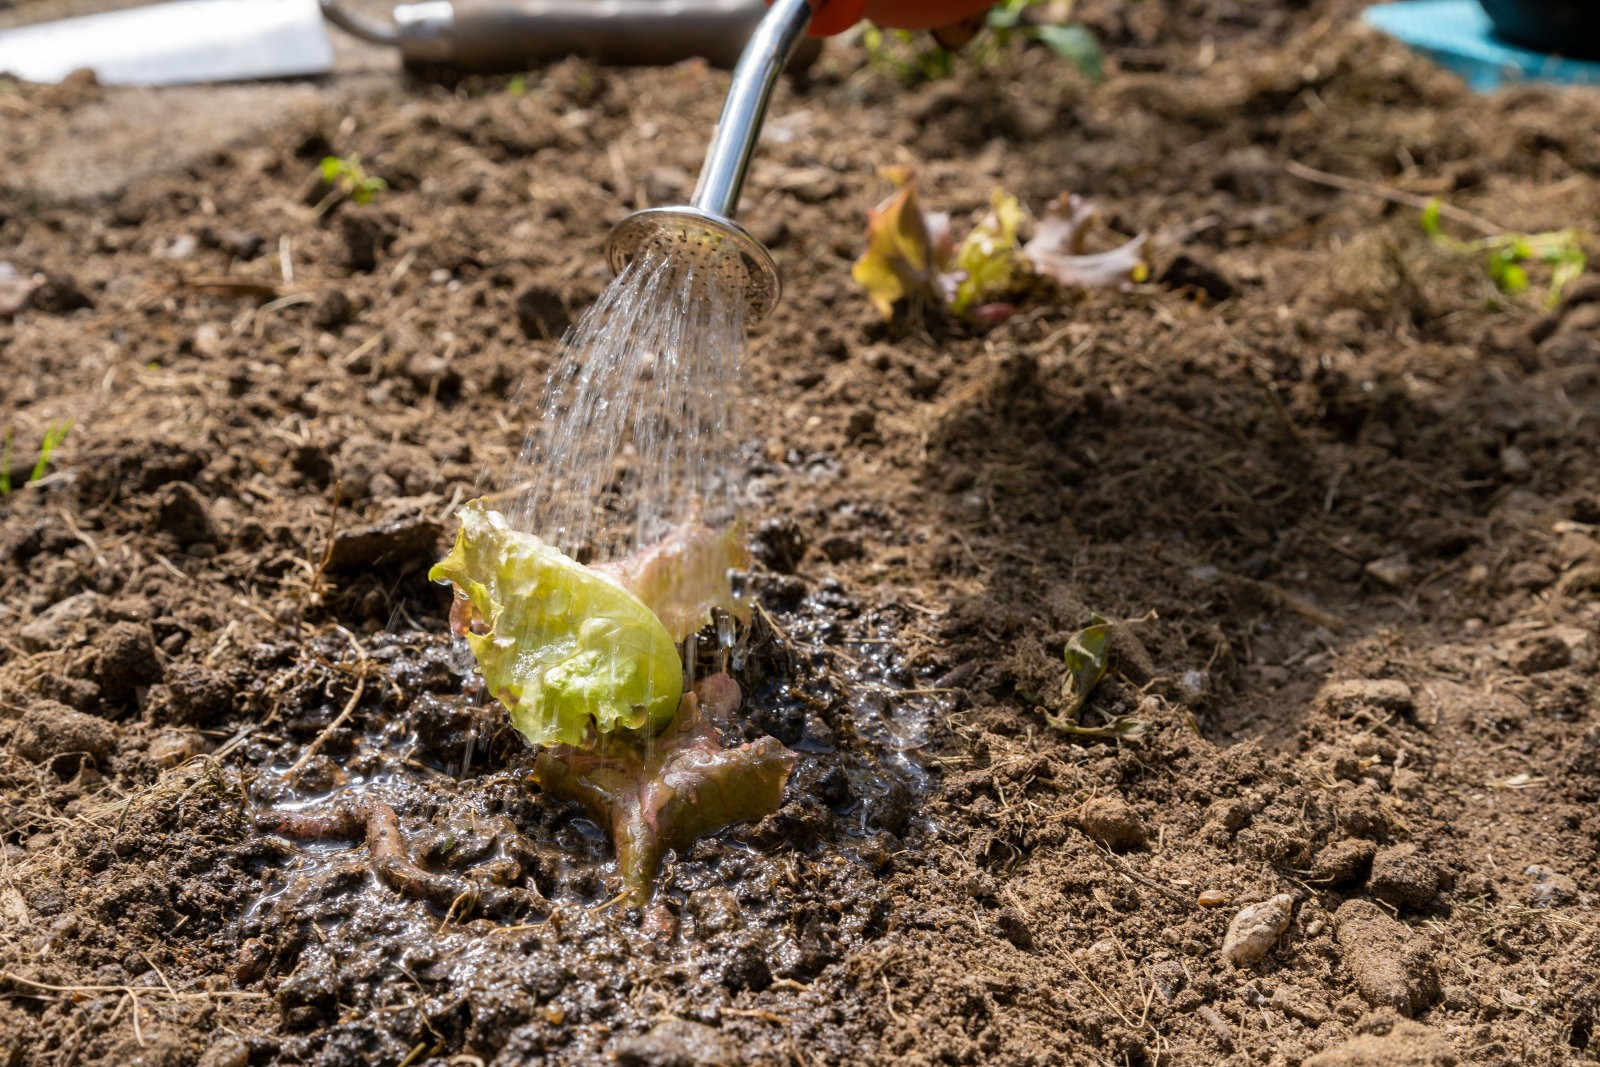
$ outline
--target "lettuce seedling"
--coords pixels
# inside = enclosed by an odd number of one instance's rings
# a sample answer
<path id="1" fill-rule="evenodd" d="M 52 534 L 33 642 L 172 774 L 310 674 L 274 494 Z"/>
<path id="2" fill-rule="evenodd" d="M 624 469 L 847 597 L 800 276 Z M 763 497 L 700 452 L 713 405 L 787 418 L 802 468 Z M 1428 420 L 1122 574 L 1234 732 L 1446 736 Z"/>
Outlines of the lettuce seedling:
<path id="1" fill-rule="evenodd" d="M 1435 245 L 1454 254 L 1482 256 L 1486 272 L 1499 290 L 1509 296 L 1516 297 L 1530 289 L 1530 279 L 1526 264 L 1536 262 L 1548 265 L 1550 269 L 1543 304 L 1548 311 L 1559 306 L 1565 288 L 1582 275 L 1588 266 L 1588 256 L 1584 248 L 1585 240 L 1593 243 L 1593 237 L 1575 228 L 1537 233 L 1492 233 L 1471 241 L 1456 240 L 1444 231 L 1441 220 L 1445 207 L 1440 200 L 1430 199 L 1423 210 L 1420 219 L 1422 229 Z"/>
<path id="2" fill-rule="evenodd" d="M 952 273 L 959 276 L 950 302 L 951 310 L 959 314 L 1017 291 L 1026 281 L 1026 266 L 1019 254 L 1018 234 L 1027 215 L 1016 197 L 997 189 L 991 197 L 991 208 L 966 236 L 955 251 Z"/>
<path id="3" fill-rule="evenodd" d="M 1115 286 L 1144 280 L 1148 273 L 1144 258 L 1145 236 L 1141 234 L 1106 252 L 1084 252 L 1085 237 L 1097 212 L 1087 200 L 1066 194 L 1050 204 L 1032 239 L 1022 245 L 1019 234 L 1030 218 L 1016 197 L 996 189 L 990 207 L 958 245 L 951 240 L 948 216 L 920 210 L 910 172 L 900 168 L 885 171 L 898 190 L 868 214 L 867 247 L 851 272 L 885 320 L 892 318 L 897 304 L 904 300 L 946 304 L 952 312 L 984 325 L 1001 321 L 1014 310 L 1009 300 L 1027 292 L 1038 279 L 1069 288 Z"/>
<path id="4" fill-rule="evenodd" d="M 451 629 L 466 639 L 491 693 L 507 707 L 514 727 L 538 749 L 534 778 L 550 793 L 580 802 L 612 832 L 627 896 L 639 901 L 647 898 L 663 854 L 735 822 L 756 819 L 777 809 L 795 756 L 771 737 L 733 748 L 723 746 L 716 726 L 738 710 L 739 686 L 724 674 L 705 679 L 697 693 L 684 694 L 677 642 L 723 610 L 747 618 L 747 608 L 733 593 L 728 571 L 748 561 L 737 527 L 718 533 L 703 527 L 686 528 L 643 551 L 603 567 L 585 567 L 535 536 L 518 531 L 480 500 L 463 506 L 456 545 L 428 576 L 455 586 Z"/>
<path id="5" fill-rule="evenodd" d="M 918 205 L 913 175 L 904 168 L 885 168 L 882 174 L 897 186 L 897 190 L 868 213 L 868 246 L 852 268 L 852 276 L 867 292 L 870 300 L 886 320 L 893 317 L 895 305 L 901 300 L 938 296 L 942 249 L 936 243 L 928 217 Z"/>

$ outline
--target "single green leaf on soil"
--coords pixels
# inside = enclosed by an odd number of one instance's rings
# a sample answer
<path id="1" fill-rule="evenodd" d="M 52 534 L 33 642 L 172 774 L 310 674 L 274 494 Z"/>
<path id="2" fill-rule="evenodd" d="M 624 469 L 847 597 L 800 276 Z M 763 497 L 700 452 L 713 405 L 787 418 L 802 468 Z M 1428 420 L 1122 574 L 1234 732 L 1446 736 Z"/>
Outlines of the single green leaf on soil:
<path id="1" fill-rule="evenodd" d="M 1077 726 L 1079 715 L 1088 696 L 1103 678 L 1109 662 L 1109 644 L 1111 624 L 1107 622 L 1098 622 L 1072 635 L 1067 644 L 1064 653 L 1067 675 L 1062 687 L 1061 706 L 1059 712 L 1049 717 L 1051 724 L 1059 729 L 1068 729 Z"/>
<path id="2" fill-rule="evenodd" d="M 1101 620 L 1097 614 L 1094 624 L 1079 631 L 1070 638 L 1064 651 L 1067 673 L 1062 690 L 1061 709 L 1055 713 L 1045 712 L 1047 722 L 1054 728 L 1070 735 L 1090 738 L 1135 740 L 1143 736 L 1147 726 L 1144 720 L 1121 715 L 1108 723 L 1097 726 L 1084 726 L 1079 721 L 1079 716 L 1088 697 L 1103 678 L 1109 664 L 1112 623 Z"/>
<path id="3" fill-rule="evenodd" d="M 677 710 L 682 690 L 682 666 L 674 639 L 650 607 L 614 579 L 582 565 L 536 537 L 512 529 L 503 516 L 478 500 L 461 508 L 459 537 L 449 555 L 429 571 L 430 580 L 454 584 L 456 597 L 451 616 L 452 628 L 466 638 L 491 693 L 509 709 L 513 726 L 536 746 L 558 743 L 583 747 L 619 730 L 653 732 L 668 724 Z"/>
<path id="4" fill-rule="evenodd" d="M 1049 24 L 1036 27 L 1033 31 L 1033 36 L 1045 44 L 1058 56 L 1070 62 L 1084 75 L 1094 81 L 1101 81 L 1104 75 L 1102 50 L 1094 34 L 1083 25 L 1075 24 Z"/>
<path id="5" fill-rule="evenodd" d="M 611 832 L 627 896 L 636 902 L 647 900 L 663 855 L 670 849 L 682 849 L 696 839 L 738 822 L 756 820 L 776 810 L 797 757 L 771 736 L 732 748 L 723 746 L 713 720 L 729 717 L 739 704 L 738 686 L 727 675 L 714 675 L 704 679 L 695 694 L 685 694 L 677 717 L 665 733 L 647 741 L 624 737 L 607 739 L 588 752 L 559 745 L 540 750 L 534 774 L 542 789 L 581 804 Z"/>

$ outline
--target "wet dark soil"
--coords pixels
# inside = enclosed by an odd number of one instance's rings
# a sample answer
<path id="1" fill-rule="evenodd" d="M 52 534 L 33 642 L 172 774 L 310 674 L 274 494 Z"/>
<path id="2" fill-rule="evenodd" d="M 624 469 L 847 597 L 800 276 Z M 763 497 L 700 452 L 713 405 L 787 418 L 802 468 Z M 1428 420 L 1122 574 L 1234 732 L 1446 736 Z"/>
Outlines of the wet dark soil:
<path id="1" fill-rule="evenodd" d="M 746 350 L 746 457 L 760 615 L 741 666 L 747 737 L 775 736 L 802 756 L 780 811 L 673 855 L 648 906 L 625 906 L 603 833 L 529 784 L 530 757 L 446 634 L 447 592 L 424 580 L 464 499 L 511 488 L 526 410 L 564 329 L 605 285 L 605 228 L 629 209 L 686 196 L 726 78 L 699 65 L 623 72 L 570 60 L 509 83 L 329 82 L 253 136 L 160 167 L 76 185 L 28 151 L 119 92 L 92 86 L 0 86 L 0 140 L 20 147 L 0 203 L 0 395 L 13 491 L 0 500 L 0 1064 L 1027 1063 L 1583 1063 L 1599 1059 L 1600 877 L 1600 278 L 1587 274 L 1554 309 L 1500 295 L 1478 261 L 1430 244 L 1406 198 L 1437 196 L 1513 231 L 1542 231 L 1600 218 L 1600 95 L 1525 86 L 1484 97 L 1352 23 L 1356 4 L 1106 3 L 1079 5 L 1111 57 L 1102 85 L 1020 44 L 923 85 L 840 47 L 776 99 L 743 213 L 784 269 L 787 299 Z M 1153 280 L 1122 291 L 1042 295 L 987 332 L 919 312 L 884 325 L 848 276 L 887 163 L 914 163 L 926 203 L 965 218 L 1002 185 L 1034 209 L 1070 190 L 1102 206 L 1105 239 L 1154 234 Z M 1114 620 L 1111 669 L 1081 712 L 1084 726 L 1131 720 L 1136 735 L 1107 740 L 1059 733 L 1067 639 L 1097 615 Z M 1288 924 L 1256 960 L 1221 950 L 1239 908 L 1287 894 Z M 389 186 L 368 205 L 328 195 L 316 165 L 328 153 L 354 158 Z M 70 418 L 68 437 L 28 486 L 44 431 Z M 157 112 L 118 135 L 146 145 L 166 137 Z"/>

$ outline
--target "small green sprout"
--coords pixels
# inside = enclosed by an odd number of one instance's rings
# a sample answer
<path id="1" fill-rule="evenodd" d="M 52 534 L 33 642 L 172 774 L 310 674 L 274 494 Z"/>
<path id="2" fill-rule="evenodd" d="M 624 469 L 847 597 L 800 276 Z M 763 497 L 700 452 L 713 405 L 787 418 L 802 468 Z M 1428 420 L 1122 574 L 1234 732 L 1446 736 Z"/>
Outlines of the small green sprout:
<path id="1" fill-rule="evenodd" d="M 869 23 L 861 30 L 861 41 L 872 65 L 888 70 L 903 80 L 936 80 L 952 75 L 954 53 L 937 44 L 921 47 L 918 36 L 907 30 L 895 29 L 884 29 Z"/>
<path id="2" fill-rule="evenodd" d="M 511 77 L 508 82 L 506 90 L 510 95 L 519 97 L 525 95 L 527 88 L 525 76 L 520 73 Z"/>
<path id="3" fill-rule="evenodd" d="M 1024 13 L 1043 4 L 1045 0 L 1006 0 L 989 11 L 984 26 L 987 31 L 967 51 L 976 67 L 988 66 L 1015 40 L 1038 41 L 1072 64 L 1083 74 L 1095 82 L 1103 79 L 1103 53 L 1093 33 L 1080 23 L 1064 21 L 1073 6 L 1067 3 L 1064 12 L 1052 10 L 1053 22 L 1029 21 Z M 953 75 L 956 52 L 937 43 L 925 44 L 926 36 L 906 30 L 886 29 L 865 22 L 860 29 L 860 40 L 873 66 L 889 70 L 904 81 L 935 80 Z"/>
<path id="4" fill-rule="evenodd" d="M 359 156 L 353 155 L 347 158 L 332 156 L 323 157 L 320 164 L 320 172 L 324 182 L 347 195 L 358 204 L 368 204 L 389 187 L 384 179 L 367 173 L 361 164 Z"/>
<path id="5" fill-rule="evenodd" d="M 42 438 L 38 457 L 22 485 L 37 481 L 47 473 L 54 453 L 65 440 L 72 426 L 70 418 L 48 424 Z M 0 446 L 0 496 L 9 496 L 13 489 L 11 478 L 11 468 L 13 452 L 13 432 L 8 428 Z"/>
<path id="6" fill-rule="evenodd" d="M 1092 624 L 1072 635 L 1063 651 L 1067 672 L 1062 688 L 1058 711 L 1054 712 L 1041 708 L 1049 726 L 1069 735 L 1095 739 L 1139 740 L 1146 732 L 1146 722 L 1130 716 L 1119 716 L 1104 725 L 1088 726 L 1081 723 L 1080 715 L 1089 696 L 1105 675 L 1110 662 L 1112 623 L 1095 612 Z"/>
<path id="7" fill-rule="evenodd" d="M 1087 27 L 1077 22 L 1053 22 L 1030 24 L 1024 23 L 1024 12 L 1039 4 L 1041 0 L 1007 0 L 990 10 L 987 20 L 990 44 L 984 49 L 984 55 L 1004 47 L 1014 38 L 1040 41 L 1060 57 L 1069 61 L 1084 75 L 1094 81 L 1102 81 L 1104 76 L 1103 54 L 1097 39 Z"/>
<path id="8" fill-rule="evenodd" d="M 1437 198 L 1428 201 L 1419 218 L 1421 229 L 1435 245 L 1455 254 L 1482 256 L 1486 273 L 1499 290 L 1509 296 L 1517 296 L 1527 291 L 1531 283 L 1526 264 L 1541 263 L 1550 268 L 1543 304 L 1549 309 L 1558 305 L 1566 286 L 1585 272 L 1588 260 L 1583 244 L 1586 233 L 1575 228 L 1535 233 L 1513 233 L 1491 234 L 1472 241 L 1462 241 L 1445 234 L 1441 224 L 1442 206 Z"/>

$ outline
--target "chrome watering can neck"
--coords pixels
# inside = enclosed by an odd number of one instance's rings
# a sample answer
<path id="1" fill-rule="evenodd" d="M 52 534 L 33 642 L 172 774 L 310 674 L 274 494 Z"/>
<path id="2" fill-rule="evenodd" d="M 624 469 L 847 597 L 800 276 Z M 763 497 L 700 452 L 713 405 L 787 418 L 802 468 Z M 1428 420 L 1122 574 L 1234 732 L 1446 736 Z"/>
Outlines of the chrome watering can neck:
<path id="1" fill-rule="evenodd" d="M 747 323 L 757 321 L 771 311 L 781 295 L 781 283 L 775 263 L 763 245 L 732 220 L 776 80 L 805 34 L 813 15 L 809 0 L 776 0 L 752 34 L 734 70 L 732 82 L 689 205 L 649 208 L 626 216 L 611 232 L 605 253 L 613 271 L 619 271 L 640 252 L 655 247 L 669 254 L 701 257 L 729 275 L 729 281 L 745 294 Z"/>
<path id="2" fill-rule="evenodd" d="M 731 86 L 706 156 L 691 203 L 697 209 L 730 219 L 736 212 L 745 176 L 763 123 L 768 103 L 778 78 L 811 21 L 812 13 L 808 0 L 777 0 L 755 29 L 733 73 Z"/>

